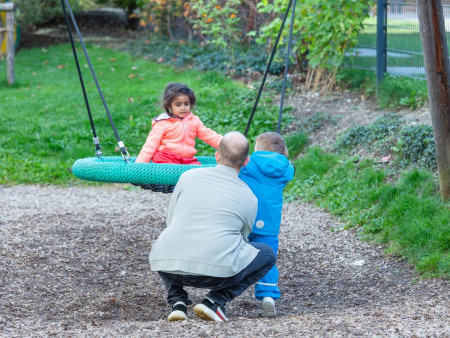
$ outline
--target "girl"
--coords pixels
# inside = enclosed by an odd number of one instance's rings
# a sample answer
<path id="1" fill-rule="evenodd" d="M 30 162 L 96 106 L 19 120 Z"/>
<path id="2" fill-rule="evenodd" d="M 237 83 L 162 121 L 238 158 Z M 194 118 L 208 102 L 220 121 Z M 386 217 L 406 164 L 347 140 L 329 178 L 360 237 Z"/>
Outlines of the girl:
<path id="1" fill-rule="evenodd" d="M 204 126 L 199 117 L 191 113 L 191 108 L 195 106 L 196 100 L 194 93 L 190 88 L 183 84 L 179 83 L 170 83 L 166 86 L 163 98 L 163 108 L 167 111 L 157 116 L 152 120 L 152 129 L 149 134 L 145 143 L 136 159 L 135 163 L 147 163 L 151 161 L 157 163 L 190 164 L 201 165 L 194 156 L 196 154 L 195 143 L 195 137 L 199 138 L 214 148 L 218 149 L 222 136 L 214 131 Z"/>

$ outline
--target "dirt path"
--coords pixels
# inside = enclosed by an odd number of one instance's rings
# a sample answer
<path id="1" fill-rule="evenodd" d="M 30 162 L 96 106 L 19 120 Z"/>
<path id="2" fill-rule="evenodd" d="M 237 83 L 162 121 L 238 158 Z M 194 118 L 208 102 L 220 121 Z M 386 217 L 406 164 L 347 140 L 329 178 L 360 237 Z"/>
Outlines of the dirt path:
<path id="1" fill-rule="evenodd" d="M 278 316 L 272 320 L 260 317 L 260 303 L 253 298 L 251 289 L 228 305 L 229 323 L 219 324 L 203 322 L 193 316 L 191 308 L 187 323 L 170 323 L 165 320 L 169 311 L 162 286 L 156 274 L 150 271 L 147 256 L 153 242 L 163 228 L 169 195 L 115 186 L 95 188 L 66 188 L 31 186 L 0 187 L 0 318 L 0 336 L 35 336 L 55 334 L 61 336 L 160 336 L 207 337 L 290 336 L 450 336 L 450 306 L 449 283 L 441 280 L 421 280 L 406 264 L 382 255 L 382 248 L 360 241 L 353 231 L 331 231 L 341 225 L 327 214 L 309 205 L 290 203 L 285 206 L 279 252 L 280 286 L 283 296 L 277 303 Z M 199 302 L 206 291 L 189 289 L 194 302 Z"/>

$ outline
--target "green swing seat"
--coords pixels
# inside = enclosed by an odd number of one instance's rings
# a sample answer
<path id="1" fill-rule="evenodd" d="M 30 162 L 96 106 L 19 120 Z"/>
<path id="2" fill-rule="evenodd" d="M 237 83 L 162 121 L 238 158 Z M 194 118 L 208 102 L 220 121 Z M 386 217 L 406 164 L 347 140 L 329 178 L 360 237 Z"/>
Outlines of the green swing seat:
<path id="1" fill-rule="evenodd" d="M 188 165 L 172 164 L 150 163 L 135 163 L 135 157 L 130 158 L 129 162 L 125 162 L 123 158 L 119 156 L 107 156 L 102 158 L 94 157 L 86 158 L 77 160 L 73 165 L 72 170 L 74 175 L 79 178 L 90 181 L 117 183 L 146 184 L 171 185 L 176 185 L 179 178 L 184 172 L 191 169 L 216 166 L 216 161 L 214 156 L 198 156 L 197 158 L 201 165 Z"/>

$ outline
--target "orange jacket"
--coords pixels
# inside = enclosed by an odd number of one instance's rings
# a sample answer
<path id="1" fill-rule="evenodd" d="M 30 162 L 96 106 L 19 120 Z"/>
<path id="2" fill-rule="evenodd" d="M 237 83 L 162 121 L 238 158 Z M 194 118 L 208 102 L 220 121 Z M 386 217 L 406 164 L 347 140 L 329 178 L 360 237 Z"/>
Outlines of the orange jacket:
<path id="1" fill-rule="evenodd" d="M 199 138 L 211 146 L 217 149 L 222 138 L 222 135 L 218 134 L 214 131 L 204 126 L 199 117 L 191 113 L 182 119 L 170 116 L 168 113 L 162 113 L 154 118 L 152 122 L 152 129 L 149 134 L 146 141 L 139 154 L 135 162 L 138 163 L 147 163 L 151 161 L 156 151 L 168 151 L 173 152 L 182 157 L 192 157 L 196 154 L 195 143 L 195 137 Z"/>

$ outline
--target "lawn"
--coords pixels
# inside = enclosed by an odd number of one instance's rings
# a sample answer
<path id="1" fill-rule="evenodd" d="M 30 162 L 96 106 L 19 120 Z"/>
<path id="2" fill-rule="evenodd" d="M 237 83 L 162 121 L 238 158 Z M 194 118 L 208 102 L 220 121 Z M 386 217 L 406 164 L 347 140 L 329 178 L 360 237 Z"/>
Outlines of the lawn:
<path id="1" fill-rule="evenodd" d="M 35 183 L 72 183 L 79 182 L 70 172 L 75 159 L 94 156 L 91 129 L 70 45 L 60 45 L 45 49 L 21 50 L 16 57 L 16 83 L 9 88 L 4 79 L 0 84 L 0 101 L 3 102 L 0 117 L 0 184 Z M 256 95 L 255 90 L 215 72 L 202 72 L 186 69 L 181 70 L 174 67 L 148 61 L 141 57 L 135 58 L 129 54 L 88 45 L 88 51 L 119 135 L 132 157 L 137 155 L 150 130 L 153 117 L 162 112 L 160 101 L 165 85 L 169 82 L 184 82 L 194 89 L 198 103 L 195 112 L 207 126 L 221 133 L 234 130 L 244 131 Z M 87 64 L 80 48 L 78 52 L 97 134 L 105 156 L 119 155 L 116 140 Z M 277 109 L 267 97 L 260 105 L 249 133 L 251 139 L 260 132 L 274 130 L 277 120 Z M 199 140 L 198 145 L 199 155 L 212 155 L 214 150 Z M 5 61 L 0 62 L 0 74 L 5 74 Z"/>

